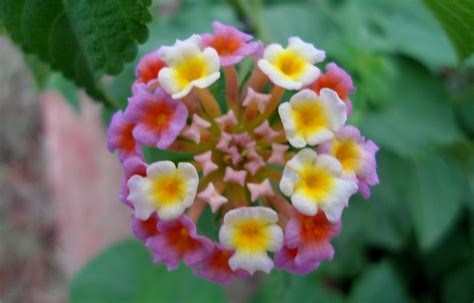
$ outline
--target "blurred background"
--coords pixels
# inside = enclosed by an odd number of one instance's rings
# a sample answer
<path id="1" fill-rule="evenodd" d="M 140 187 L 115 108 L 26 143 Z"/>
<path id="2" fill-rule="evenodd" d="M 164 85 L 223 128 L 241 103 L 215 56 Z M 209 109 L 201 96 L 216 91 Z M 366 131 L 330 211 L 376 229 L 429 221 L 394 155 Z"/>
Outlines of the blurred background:
<path id="1" fill-rule="evenodd" d="M 115 0 L 99 2 L 79 0 L 66 2 L 66 11 L 62 13 L 62 1 L 31 1 L 1 0 L 0 9 L 0 303 L 47 302 L 99 303 L 134 302 L 411 302 L 474 302 L 474 55 L 474 2 L 458 0 L 322 0 L 318 1 L 192 0 L 119 1 L 135 24 L 126 28 L 136 40 L 126 39 L 110 30 L 124 31 L 121 23 L 101 22 L 99 13 L 93 17 L 104 30 L 98 37 L 131 47 L 94 50 L 82 55 L 66 31 L 74 28 L 78 41 L 88 31 L 81 26 L 80 12 L 87 4 L 106 15 L 114 10 Z M 130 238 L 128 209 L 118 201 L 121 171 L 115 157 L 106 150 L 105 131 L 114 106 L 125 107 L 134 77 L 134 66 L 142 55 L 164 44 L 172 44 L 176 38 L 184 39 L 193 33 L 210 32 L 213 20 L 234 25 L 267 42 L 286 43 L 288 37 L 297 36 L 327 51 L 328 61 L 334 61 L 352 75 L 357 91 L 352 97 L 354 114 L 349 123 L 357 125 L 366 137 L 376 142 L 381 149 L 377 156 L 380 185 L 374 188 L 372 198 L 366 201 L 356 194 L 343 214 L 343 232 L 333 242 L 337 254 L 332 262 L 323 262 L 317 271 L 305 277 L 292 276 L 275 270 L 271 275 L 259 275 L 250 281 L 238 281 L 226 288 L 195 278 L 185 267 L 168 274 L 162 266 L 152 265 L 150 256 L 141 243 Z M 50 20 L 55 14 L 60 14 L 53 29 Z M 94 63 L 90 65 L 81 64 L 85 57 Z M 50 29 L 48 40 L 43 37 L 45 28 Z"/>

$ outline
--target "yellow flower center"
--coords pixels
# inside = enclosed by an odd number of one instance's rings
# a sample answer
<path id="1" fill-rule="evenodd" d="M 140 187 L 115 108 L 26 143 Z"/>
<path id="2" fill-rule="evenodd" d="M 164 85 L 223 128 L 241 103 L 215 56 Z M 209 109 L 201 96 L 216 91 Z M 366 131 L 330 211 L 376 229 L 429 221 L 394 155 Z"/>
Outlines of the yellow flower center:
<path id="1" fill-rule="evenodd" d="M 296 126 L 297 131 L 304 135 L 310 135 L 310 134 L 318 131 L 323 128 L 327 126 L 327 121 L 324 108 L 318 103 L 310 102 L 304 102 L 293 106 L 293 116 Z"/>
<path id="2" fill-rule="evenodd" d="M 303 190 L 304 194 L 318 201 L 326 198 L 326 197 L 331 191 L 334 183 L 334 179 L 328 170 L 326 169 L 314 167 L 307 167 L 300 172 L 300 180 L 297 185 L 297 190 Z"/>
<path id="3" fill-rule="evenodd" d="M 200 55 L 195 55 L 184 58 L 180 63 L 176 65 L 175 70 L 175 74 L 179 84 L 184 87 L 188 86 L 192 81 L 202 78 L 208 75 L 207 63 L 203 56 L 199 54 Z"/>
<path id="4" fill-rule="evenodd" d="M 356 173 L 360 166 L 361 160 L 363 154 L 361 149 L 355 141 L 350 139 L 342 141 L 334 140 L 334 141 L 331 153 L 333 156 L 339 160 L 345 172 L 351 172 Z"/>
<path id="5" fill-rule="evenodd" d="M 267 233 L 266 224 L 261 220 L 255 219 L 242 221 L 236 225 L 233 237 L 234 244 L 236 249 L 240 250 L 251 251 L 265 251 L 268 245 L 269 237 Z"/>
<path id="6" fill-rule="evenodd" d="M 275 63 L 276 68 L 283 74 L 288 77 L 292 79 L 296 79 L 298 77 L 304 72 L 306 64 L 305 60 L 299 56 L 293 51 L 285 50 L 276 58 Z"/>
<path id="7" fill-rule="evenodd" d="M 177 174 L 173 174 L 171 175 L 161 176 L 157 178 L 153 181 L 153 186 L 152 190 L 154 198 L 156 204 L 161 206 L 170 205 L 174 204 L 180 201 L 184 197 L 186 187 L 185 182 L 182 177 Z"/>

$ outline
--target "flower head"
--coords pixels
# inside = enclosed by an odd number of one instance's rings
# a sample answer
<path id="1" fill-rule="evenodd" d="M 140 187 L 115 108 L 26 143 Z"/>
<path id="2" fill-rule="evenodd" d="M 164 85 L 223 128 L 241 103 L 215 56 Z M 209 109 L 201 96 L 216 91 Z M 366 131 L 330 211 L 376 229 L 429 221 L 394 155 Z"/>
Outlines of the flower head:
<path id="1" fill-rule="evenodd" d="M 312 259 L 301 261 L 299 260 L 300 250 L 298 247 L 290 248 L 285 244 L 280 251 L 275 255 L 275 266 L 280 269 L 287 271 L 294 274 L 304 275 L 309 273 L 315 270 L 320 264 L 320 262 Z"/>
<path id="2" fill-rule="evenodd" d="M 306 89 L 299 92 L 292 97 L 289 102 L 282 103 L 279 107 L 278 111 L 289 143 L 295 147 L 300 148 L 310 145 L 315 145 L 323 142 L 333 137 L 335 132 L 341 128 L 347 119 L 345 105 L 339 98 L 335 92 L 329 89 L 322 89 L 319 96 L 311 90 Z"/>
<path id="3" fill-rule="evenodd" d="M 334 63 L 329 63 L 323 75 L 315 65 L 325 59 L 325 52 L 293 36 L 285 49 L 276 43 L 267 46 L 233 27 L 215 21 L 213 34 L 194 35 L 171 46 L 163 46 L 141 59 L 136 71 L 137 79 L 124 114 L 120 111 L 115 115 L 108 132 L 109 147 L 111 151 L 118 149 L 124 170 L 120 199 L 133 209 L 132 231 L 154 254 L 156 262 L 166 264 L 169 270 L 176 269 L 181 261 L 192 268 L 195 275 L 220 283 L 228 283 L 234 277 L 246 277 L 258 271 L 270 272 L 274 266 L 294 274 L 306 274 L 317 269 L 322 262 L 332 259 L 335 252 L 330 242 L 340 232 L 342 211 L 349 205 L 349 199 L 358 189 L 365 198 L 370 195 L 369 187 L 378 183 L 375 154 L 378 148 L 372 141 L 365 139 L 355 127 L 344 125 L 353 108 L 348 95 L 354 91 L 350 76 Z M 213 224 L 219 224 L 218 242 L 198 234 L 199 227 L 206 223 L 209 214 L 214 215 Z M 237 64 L 247 57 L 254 64 L 252 72 L 240 84 Z M 147 164 L 141 153 L 141 146 L 146 146 L 148 159 L 150 147 L 162 149 L 158 162 Z M 184 162 L 163 160 L 161 155 L 172 155 Z M 215 83 L 220 76 L 220 67 L 225 80 Z"/>
<path id="4" fill-rule="evenodd" d="M 182 216 L 178 218 L 170 221 L 159 221 L 157 227 L 159 231 L 158 235 L 150 238 L 146 241 L 146 245 L 154 252 L 155 262 L 166 264 L 169 270 L 176 269 L 182 259 L 187 266 L 196 264 L 204 260 L 212 250 L 213 246 L 212 242 L 205 237 L 197 235 L 196 231 L 196 227 L 193 221 L 186 216 Z"/>
<path id="5" fill-rule="evenodd" d="M 253 54 L 257 47 L 257 42 L 250 42 L 253 38 L 252 36 L 244 33 L 232 26 L 222 24 L 222 23 L 215 21 L 213 24 L 214 34 L 202 34 L 202 47 L 210 47 L 216 50 L 219 56 L 221 66 L 225 67 L 231 65 L 237 64 L 238 63 L 247 56 Z"/>
<path id="6" fill-rule="evenodd" d="M 122 111 L 117 111 L 113 116 L 109 127 L 107 131 L 107 144 L 109 151 L 114 152 L 112 151 L 118 150 L 120 160 L 123 161 L 127 158 L 133 156 L 141 155 L 141 148 L 133 136 L 133 130 L 136 124 L 132 122 L 125 119 Z"/>
<path id="7" fill-rule="evenodd" d="M 361 135 L 359 130 L 355 127 L 348 125 L 341 128 L 333 139 L 320 145 L 318 150 L 323 153 L 327 153 L 333 156 L 341 163 L 344 175 L 354 177 L 357 179 L 360 193 L 366 198 L 370 197 L 370 191 L 369 186 L 373 186 L 379 183 L 378 176 L 376 170 L 376 162 L 375 155 L 378 150 L 377 145 L 371 141 L 366 139 Z"/>
<path id="8" fill-rule="evenodd" d="M 278 216 L 276 212 L 269 208 L 261 207 L 243 207 L 228 212 L 224 218 L 224 223 L 219 232 L 219 238 L 224 247 L 231 249 L 235 249 L 235 252 L 229 260 L 230 267 L 234 270 L 239 269 L 244 269 L 252 274 L 256 271 L 259 270 L 269 273 L 273 266 L 273 262 L 267 254 L 267 251 L 275 252 L 281 249 L 283 241 L 283 233 L 280 227 L 276 224 L 278 220 Z"/>
<path id="9" fill-rule="evenodd" d="M 132 176 L 137 175 L 144 177 L 146 176 L 147 164 L 141 158 L 137 156 L 133 156 L 126 159 L 123 163 L 124 174 L 122 178 L 121 191 L 119 196 L 120 200 L 128 206 L 134 209 L 133 203 L 127 199 L 130 193 L 130 190 L 128 186 L 128 181 Z"/>
<path id="10" fill-rule="evenodd" d="M 327 88 L 331 89 L 336 92 L 341 100 L 345 103 L 347 111 L 347 115 L 349 118 L 352 114 L 352 106 L 351 102 L 349 98 L 349 94 L 355 92 L 355 87 L 353 86 L 352 79 L 349 74 L 335 63 L 331 62 L 326 65 L 326 73 L 321 75 L 316 81 L 308 87 L 313 90 L 319 94 L 322 88 Z"/>
<path id="11" fill-rule="evenodd" d="M 201 41 L 200 36 L 195 35 L 183 41 L 177 40 L 175 45 L 162 47 L 161 52 L 162 60 L 169 65 L 161 70 L 158 75 L 161 86 L 175 99 L 181 98 L 187 95 L 193 87 L 204 88 L 208 87 L 220 77 L 219 66 L 220 68 L 218 52 L 213 48 L 208 46 L 201 51 L 200 47 Z"/>
<path id="12" fill-rule="evenodd" d="M 133 130 L 133 136 L 137 141 L 143 145 L 152 146 L 156 146 L 162 149 L 168 148 L 176 139 L 186 124 L 188 112 L 184 104 L 178 101 L 172 100 L 162 89 L 158 89 L 155 94 L 144 90 L 139 92 L 129 99 L 129 105 L 124 115 L 127 120 L 136 124 Z"/>
<path id="13" fill-rule="evenodd" d="M 288 45 L 286 49 L 278 44 L 271 44 L 265 48 L 263 58 L 258 61 L 258 65 L 262 72 L 268 76 L 273 83 L 286 89 L 299 89 L 303 86 L 311 83 L 319 77 L 321 71 L 313 64 L 323 61 L 325 57 L 325 52 L 317 49 L 311 44 L 307 43 L 296 37 L 293 37 L 288 40 Z"/>
<path id="14" fill-rule="evenodd" d="M 144 241 L 146 241 L 150 238 L 159 235 L 158 224 L 159 219 L 155 212 L 151 214 L 148 219 L 144 220 L 139 219 L 135 217 L 132 218 L 132 231 L 135 236 L 140 239 Z"/>
<path id="15" fill-rule="evenodd" d="M 293 206 L 301 213 L 309 216 L 313 216 L 317 214 L 319 209 L 323 210 L 330 221 L 333 222 L 340 220 L 343 208 L 347 206 L 350 196 L 357 191 L 357 185 L 353 180 L 343 178 L 342 173 L 342 167 L 338 160 L 331 156 L 327 155 L 317 155 L 315 151 L 310 149 L 304 149 L 299 152 L 286 164 L 280 184 L 280 189 L 285 196 L 290 196 Z"/>
<path id="16" fill-rule="evenodd" d="M 132 90 L 135 94 L 139 90 L 141 86 L 148 90 L 152 92 L 160 86 L 158 79 L 158 75 L 161 69 L 167 65 L 162 59 L 161 61 L 159 50 L 156 50 L 142 57 L 137 66 L 135 70 L 135 75 L 137 78 L 133 86 L 132 85 Z"/>
<path id="17" fill-rule="evenodd" d="M 228 284 L 233 277 L 247 277 L 248 273 L 242 270 L 233 271 L 229 265 L 229 258 L 233 255 L 233 251 L 226 249 L 220 244 L 215 244 L 213 249 L 202 262 L 193 267 L 193 273 L 198 276 L 202 277 L 208 280 L 224 284 Z"/>
<path id="18" fill-rule="evenodd" d="M 155 211 L 162 220 L 169 220 L 179 217 L 187 207 L 190 207 L 193 203 L 196 195 L 199 179 L 197 172 L 193 165 L 189 163 L 181 163 L 176 167 L 174 163 L 170 161 L 160 161 L 152 164 L 148 167 L 146 176 L 135 175 L 129 179 L 128 184 L 130 191 L 128 198 L 135 206 L 135 217 L 145 220 Z"/>

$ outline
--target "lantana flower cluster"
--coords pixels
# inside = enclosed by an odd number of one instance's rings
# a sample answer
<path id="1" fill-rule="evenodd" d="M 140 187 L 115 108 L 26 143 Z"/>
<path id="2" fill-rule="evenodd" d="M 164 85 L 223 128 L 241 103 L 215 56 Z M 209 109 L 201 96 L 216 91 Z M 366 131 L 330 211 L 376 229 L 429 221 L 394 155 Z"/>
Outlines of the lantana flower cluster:
<path id="1" fill-rule="evenodd" d="M 144 56 L 136 66 L 136 78 L 126 110 L 115 113 L 108 131 L 108 146 L 111 151 L 117 150 L 124 172 L 120 199 L 133 210 L 132 231 L 153 252 L 155 262 L 165 264 L 169 270 L 177 269 L 181 262 L 190 267 L 196 275 L 216 282 L 227 283 L 235 276 L 248 276 L 260 271 L 268 273 L 275 267 L 296 274 L 306 274 L 316 269 L 323 260 L 331 260 L 335 253 L 330 241 L 341 231 L 341 214 L 349 203 L 349 198 L 358 191 L 367 199 L 370 195 L 370 187 L 378 183 L 375 154 L 378 148 L 373 142 L 364 138 L 356 127 L 345 124 L 353 111 L 349 95 L 355 91 L 350 75 L 334 63 L 327 63 L 323 72 L 316 65 L 325 61 L 325 52 L 296 37 L 290 37 L 286 46 L 275 44 L 265 45 L 233 27 L 213 22 L 214 32 L 192 36 L 171 46 L 164 46 Z M 192 155 L 187 162 L 164 160 L 147 164 L 144 159 L 142 147 L 171 151 L 181 155 Z M 207 207 L 215 215 L 210 223 L 219 225 L 218 242 L 200 234 L 197 225 Z M 239 66 L 243 59 L 253 64 L 253 70 L 243 79 L 239 79 Z M 222 77 L 221 88 L 214 94 L 208 89 Z"/>

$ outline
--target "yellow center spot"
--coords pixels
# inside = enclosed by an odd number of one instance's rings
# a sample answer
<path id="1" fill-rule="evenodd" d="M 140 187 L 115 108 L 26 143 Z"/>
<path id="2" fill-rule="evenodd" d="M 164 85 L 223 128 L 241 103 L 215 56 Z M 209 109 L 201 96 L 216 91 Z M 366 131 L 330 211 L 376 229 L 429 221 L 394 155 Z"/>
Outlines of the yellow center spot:
<path id="1" fill-rule="evenodd" d="M 300 180 L 297 185 L 297 190 L 303 190 L 304 194 L 313 199 L 318 201 L 326 198 L 331 191 L 334 183 L 334 179 L 328 170 L 326 169 L 314 167 L 308 167 L 300 172 Z"/>
<path id="2" fill-rule="evenodd" d="M 267 232 L 266 224 L 262 220 L 255 219 L 251 220 L 246 220 L 237 224 L 233 235 L 233 239 L 236 249 L 255 252 L 258 251 L 265 251 L 268 245 L 269 239 Z"/>
<path id="3" fill-rule="evenodd" d="M 343 141 L 334 140 L 332 149 L 331 153 L 335 158 L 339 160 L 345 172 L 351 172 L 356 173 L 360 166 L 361 161 L 363 154 L 361 149 L 358 145 L 354 140 L 347 139 Z"/>
<path id="4" fill-rule="evenodd" d="M 160 206 L 169 206 L 177 203 L 182 200 L 185 193 L 185 181 L 177 174 L 173 174 L 171 175 L 161 176 L 157 178 L 153 181 L 153 186 L 152 190 L 154 198 L 155 203 Z"/>
<path id="5" fill-rule="evenodd" d="M 306 61 L 302 58 L 296 53 L 288 50 L 285 50 L 276 58 L 275 63 L 276 68 L 283 74 L 293 80 L 300 76 L 304 72 L 306 65 Z"/>
<path id="6" fill-rule="evenodd" d="M 178 83 L 183 87 L 187 86 L 193 81 L 207 76 L 209 72 L 208 71 L 208 66 L 205 60 L 202 55 L 198 54 L 199 55 L 194 55 L 184 58 L 181 62 L 176 65 L 175 69 L 175 73 Z"/>
<path id="7" fill-rule="evenodd" d="M 318 131 L 327 126 L 327 121 L 324 108 L 318 103 L 312 102 L 303 102 L 305 103 L 300 103 L 293 106 L 293 118 L 295 122 L 297 131 L 303 135 L 306 136 Z"/>
<path id="8" fill-rule="evenodd" d="M 168 120 L 167 115 L 163 114 L 161 114 L 157 116 L 157 122 L 158 126 L 163 126 L 167 125 Z"/>

